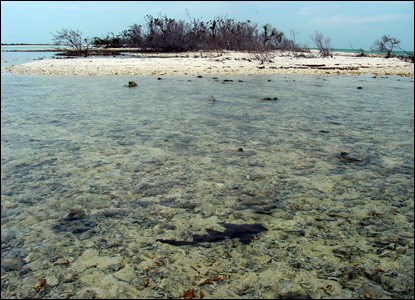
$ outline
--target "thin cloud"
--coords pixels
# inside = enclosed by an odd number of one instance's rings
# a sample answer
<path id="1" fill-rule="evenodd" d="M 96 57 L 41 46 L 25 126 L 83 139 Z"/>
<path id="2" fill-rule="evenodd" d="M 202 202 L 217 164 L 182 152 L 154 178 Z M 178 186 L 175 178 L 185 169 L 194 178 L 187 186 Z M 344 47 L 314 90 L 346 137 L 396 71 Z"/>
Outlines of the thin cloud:
<path id="1" fill-rule="evenodd" d="M 295 14 L 295 15 L 304 16 L 308 16 L 312 15 L 315 11 L 315 8 L 309 7 L 302 7 L 296 11 Z"/>
<path id="2" fill-rule="evenodd" d="M 400 15 L 376 16 L 346 16 L 338 15 L 325 18 L 319 18 L 313 19 L 309 22 L 314 25 L 342 25 L 359 24 L 382 23 L 401 21 L 405 21 L 413 19 L 413 15 L 407 14 L 398 14 Z"/>

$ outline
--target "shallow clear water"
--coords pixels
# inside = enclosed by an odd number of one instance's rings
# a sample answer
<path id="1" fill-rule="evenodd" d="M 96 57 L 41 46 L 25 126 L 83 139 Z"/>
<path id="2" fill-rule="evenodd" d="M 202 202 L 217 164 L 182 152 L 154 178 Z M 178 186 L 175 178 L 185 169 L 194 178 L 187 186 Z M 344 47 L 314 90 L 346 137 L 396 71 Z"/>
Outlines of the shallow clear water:
<path id="1" fill-rule="evenodd" d="M 2 267 L 2 297 L 24 297 L 59 298 L 78 297 L 153 298 L 181 297 L 186 291 L 193 288 L 197 298 L 203 293 L 206 298 L 259 298 L 302 297 L 325 298 L 388 297 L 413 298 L 414 114 L 413 78 L 359 76 L 245 76 L 163 77 L 162 81 L 154 77 L 51 77 L 2 74 L 1 125 Z M 221 242 L 181 247 L 160 243 L 156 239 L 192 240 L 192 234 L 205 234 L 207 228 L 223 231 L 222 223 L 246 224 L 261 223 L 269 230 L 259 234 L 247 246 L 232 238 Z M 67 220 L 73 208 L 83 212 L 73 224 Z M 47 284 L 38 291 L 34 289 L 40 278 L 46 278 Z M 139 83 L 137 88 L 124 87 L 131 79 Z M 278 97 L 277 101 L 263 101 L 264 97 Z"/>
<path id="2" fill-rule="evenodd" d="M 57 53 L 53 52 L 12 52 L 18 50 L 18 51 L 25 50 L 42 50 L 53 49 L 54 47 L 53 45 L 45 46 L 46 45 L 32 46 L 34 45 L 26 46 L 7 46 L 1 45 L 1 68 L 3 74 L 3 69 L 9 66 L 26 63 L 34 60 L 51 58 Z"/>

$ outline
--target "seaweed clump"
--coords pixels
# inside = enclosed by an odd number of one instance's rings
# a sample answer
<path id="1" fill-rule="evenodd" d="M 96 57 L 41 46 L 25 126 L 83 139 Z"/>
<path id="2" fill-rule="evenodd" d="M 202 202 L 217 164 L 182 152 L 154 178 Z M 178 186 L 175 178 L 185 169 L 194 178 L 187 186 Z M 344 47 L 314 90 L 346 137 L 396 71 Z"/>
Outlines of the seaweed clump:
<path id="1" fill-rule="evenodd" d="M 160 242 L 165 243 L 176 246 L 191 245 L 196 245 L 202 243 L 214 243 L 223 241 L 228 238 L 232 239 L 237 237 L 242 244 L 249 244 L 252 240 L 253 236 L 267 230 L 267 228 L 262 225 L 258 223 L 252 224 L 239 224 L 223 223 L 221 224 L 225 229 L 224 231 L 220 231 L 208 228 L 206 229 L 207 235 L 202 235 L 194 234 L 192 237 L 192 241 L 187 241 L 159 239 L 155 240 Z"/>

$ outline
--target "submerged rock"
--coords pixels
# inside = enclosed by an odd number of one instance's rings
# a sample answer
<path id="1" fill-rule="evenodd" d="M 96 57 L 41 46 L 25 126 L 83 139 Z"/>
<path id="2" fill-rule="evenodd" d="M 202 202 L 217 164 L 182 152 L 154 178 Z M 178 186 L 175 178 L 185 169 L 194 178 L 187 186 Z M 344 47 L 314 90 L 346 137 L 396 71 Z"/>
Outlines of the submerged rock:
<path id="1" fill-rule="evenodd" d="M 353 156 L 350 153 L 346 152 L 342 152 L 337 156 L 341 159 L 346 162 L 363 162 L 363 159 Z"/>
<path id="2" fill-rule="evenodd" d="M 6 272 L 14 271 L 18 271 L 22 269 L 25 263 L 21 257 L 8 257 L 1 260 L 1 268 Z"/>
<path id="3" fill-rule="evenodd" d="M 86 217 L 86 215 L 85 210 L 81 209 L 72 209 L 64 219 L 65 221 L 69 221 L 78 220 Z"/>
<path id="4" fill-rule="evenodd" d="M 266 97 L 261 99 L 263 101 L 274 101 L 278 100 L 278 97 L 271 97 L 273 98 L 269 97 Z"/>
<path id="5" fill-rule="evenodd" d="M 250 209 L 259 214 L 272 214 L 273 210 L 277 208 L 280 204 L 279 202 L 275 200 L 271 197 L 265 196 L 257 196 L 246 194 L 242 194 L 237 200 L 237 207 L 234 209 L 239 210 Z"/>
<path id="6" fill-rule="evenodd" d="M 214 96 L 210 95 L 208 98 L 208 101 L 213 103 L 214 102 L 218 101 L 217 100 Z"/>
<path id="7" fill-rule="evenodd" d="M 207 235 L 193 235 L 192 241 L 181 241 L 173 240 L 157 239 L 156 241 L 176 246 L 191 245 L 196 245 L 200 243 L 214 243 L 218 242 L 223 241 L 227 238 L 238 238 L 240 242 L 244 244 L 248 244 L 251 242 L 253 235 L 260 233 L 268 229 L 262 225 L 258 223 L 252 224 L 237 224 L 223 223 L 222 226 L 225 227 L 225 231 L 219 231 L 212 229 L 206 229 Z"/>
<path id="8" fill-rule="evenodd" d="M 133 87 L 137 87 L 137 83 L 133 81 L 129 81 L 127 87 L 132 88 Z"/>

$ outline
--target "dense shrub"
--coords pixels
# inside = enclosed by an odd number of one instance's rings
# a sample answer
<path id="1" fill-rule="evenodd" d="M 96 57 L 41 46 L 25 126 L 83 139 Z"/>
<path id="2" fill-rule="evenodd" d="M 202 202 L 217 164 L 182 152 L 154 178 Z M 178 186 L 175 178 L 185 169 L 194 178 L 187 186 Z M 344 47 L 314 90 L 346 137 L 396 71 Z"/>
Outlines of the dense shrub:
<path id="1" fill-rule="evenodd" d="M 104 38 L 94 37 L 92 44 L 97 47 L 131 47 L 138 48 L 142 50 L 148 50 L 168 52 L 183 51 L 206 50 L 237 50 L 254 51 L 276 49 L 295 51 L 302 49 L 294 43 L 294 41 L 285 37 L 284 33 L 268 24 L 265 25 L 259 30 L 257 25 L 249 20 L 243 22 L 228 18 L 217 17 L 206 22 L 202 20 L 190 18 L 190 22 L 168 18 L 167 16 L 161 16 L 157 18 L 147 14 L 144 26 L 135 24 L 131 26 L 116 36 L 112 34 Z"/>

